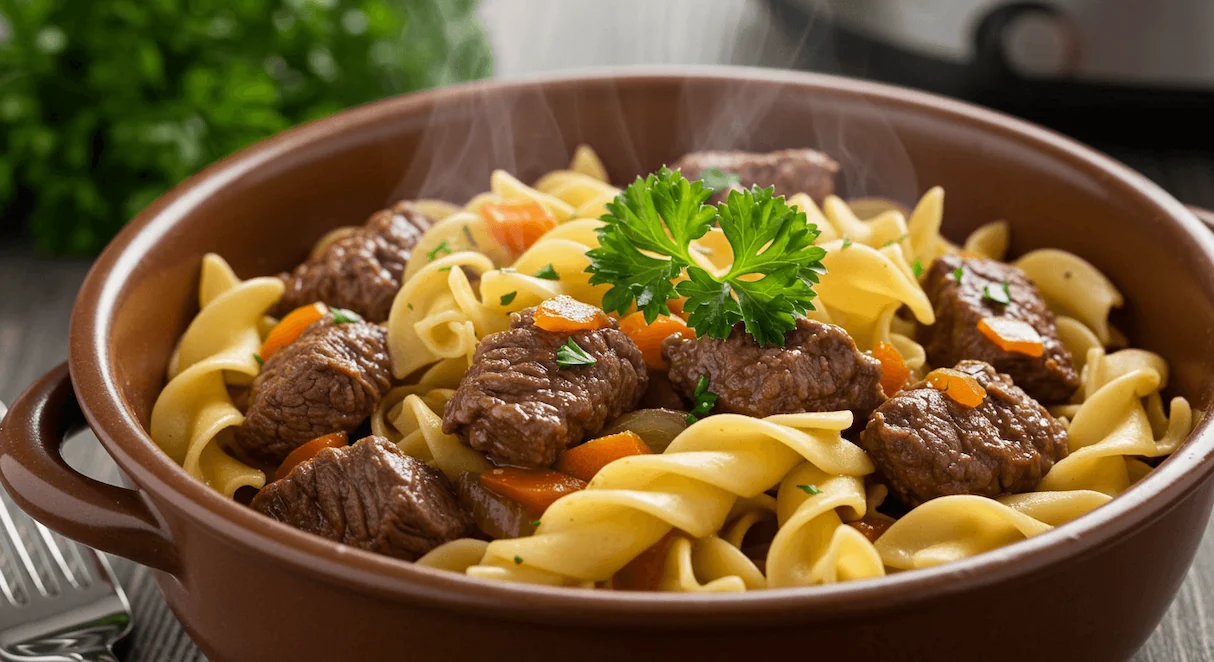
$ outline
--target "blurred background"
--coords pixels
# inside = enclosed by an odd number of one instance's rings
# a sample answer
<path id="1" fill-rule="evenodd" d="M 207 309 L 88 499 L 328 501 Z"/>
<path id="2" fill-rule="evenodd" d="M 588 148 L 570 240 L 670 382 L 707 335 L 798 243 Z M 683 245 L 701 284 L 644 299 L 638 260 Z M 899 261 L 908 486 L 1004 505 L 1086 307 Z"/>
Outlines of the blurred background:
<path id="1" fill-rule="evenodd" d="M 1155 180 L 1183 201 L 1214 208 L 1214 3 L 1209 0 L 477 0 L 0 0 L 0 400 L 11 402 L 23 387 L 66 357 L 67 325 L 76 293 L 93 257 L 130 217 L 171 186 L 217 159 L 275 132 L 365 102 L 421 89 L 492 76 L 509 78 L 549 71 L 659 64 L 730 64 L 840 73 L 921 88 L 997 108 L 1055 128 L 1104 150 Z M 1209 536 L 1172 610 L 1135 661 L 1214 660 L 1208 588 L 1214 586 L 1214 536 Z M 120 561 L 117 568 L 135 606 L 137 629 L 123 660 L 202 660 L 142 569 Z M 98 478 L 113 480 L 117 471 L 94 440 L 85 435 L 74 443 L 69 461 Z"/>

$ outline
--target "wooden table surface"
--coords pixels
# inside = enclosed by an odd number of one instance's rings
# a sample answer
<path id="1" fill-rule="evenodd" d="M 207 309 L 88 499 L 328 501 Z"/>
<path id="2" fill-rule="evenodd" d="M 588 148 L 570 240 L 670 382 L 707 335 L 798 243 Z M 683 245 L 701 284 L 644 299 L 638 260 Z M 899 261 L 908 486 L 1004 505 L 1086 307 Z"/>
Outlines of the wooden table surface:
<path id="1" fill-rule="evenodd" d="M 481 11 L 495 48 L 499 76 L 511 77 L 532 72 L 603 65 L 727 63 L 784 67 L 796 62 L 799 50 L 810 46 L 787 35 L 774 24 L 763 0 L 484 0 Z M 25 243 L 0 238 L 0 335 L 0 401 L 11 402 L 27 384 L 66 358 L 67 332 L 71 306 L 90 262 L 36 257 Z M 1172 606 L 1144 648 L 1133 658 L 1135 662 L 1214 662 L 1214 525 L 1212 521 L 1195 563 Z M 131 662 L 204 660 L 167 608 L 148 573 L 142 568 L 116 558 L 115 567 L 134 607 L 136 630 L 120 650 L 120 658 Z M 1114 155 L 1153 178 L 1184 202 L 1214 207 L 1214 157 L 1202 154 L 1128 152 L 1111 150 Z M 68 461 L 96 478 L 113 481 L 117 470 L 91 435 L 84 434 L 68 444 Z"/>

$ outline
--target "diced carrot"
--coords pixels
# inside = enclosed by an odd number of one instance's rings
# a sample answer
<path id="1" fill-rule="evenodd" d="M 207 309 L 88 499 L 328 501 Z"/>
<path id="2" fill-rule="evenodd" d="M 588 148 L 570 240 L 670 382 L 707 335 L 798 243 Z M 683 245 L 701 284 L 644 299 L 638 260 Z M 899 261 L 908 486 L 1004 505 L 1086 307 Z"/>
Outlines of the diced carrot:
<path id="1" fill-rule="evenodd" d="M 299 307 L 289 313 L 271 330 L 263 344 L 259 353 L 262 360 L 268 360 L 272 354 L 296 340 L 308 326 L 324 317 L 327 312 L 327 307 L 320 302 Z"/>
<path id="2" fill-rule="evenodd" d="M 646 324 L 643 312 L 635 312 L 623 318 L 620 322 L 620 330 L 631 338 L 642 352 L 647 367 L 657 370 L 665 370 L 666 366 L 662 354 L 663 341 L 671 335 L 678 333 L 690 334 L 689 326 L 680 318 L 660 314 L 652 324 Z"/>
<path id="3" fill-rule="evenodd" d="M 321 436 L 298 447 L 285 458 L 275 473 L 274 480 L 279 480 L 285 477 L 297 466 L 311 459 L 326 448 L 339 448 L 348 445 L 348 436 L 346 432 L 342 431 Z"/>
<path id="4" fill-rule="evenodd" d="M 877 343 L 872 352 L 873 356 L 881 362 L 882 369 L 881 386 L 887 397 L 891 396 L 903 386 L 909 377 L 910 373 L 900 353 L 892 344 L 882 341 Z"/>
<path id="5" fill-rule="evenodd" d="M 534 323 L 536 327 L 546 331 L 561 333 L 571 333 L 576 331 L 595 330 L 610 326 L 610 318 L 598 307 L 583 303 L 566 295 L 561 295 L 545 301 L 538 306 L 534 314 Z"/>
<path id="6" fill-rule="evenodd" d="M 982 335 L 1004 351 L 1020 354 L 1035 358 L 1044 355 L 1044 344 L 1041 337 L 1034 327 L 1023 321 L 1005 317 L 987 317 L 980 320 L 977 326 Z"/>
<path id="7" fill-rule="evenodd" d="M 948 368 L 937 368 L 929 373 L 924 379 L 931 387 L 943 392 L 951 399 L 961 405 L 972 408 L 980 405 L 986 396 L 986 391 L 973 376 L 957 370 Z"/>
<path id="8" fill-rule="evenodd" d="M 685 321 L 688 319 L 688 315 L 684 310 L 683 300 L 679 299 L 672 299 L 667 301 L 667 305 L 672 315 L 680 318 Z"/>
<path id="9" fill-rule="evenodd" d="M 480 474 L 480 481 L 483 486 L 501 496 L 514 500 L 525 508 L 541 513 L 554 502 L 565 495 L 584 489 L 587 485 L 584 481 L 566 474 L 546 469 L 499 468 Z"/>
<path id="10" fill-rule="evenodd" d="M 480 208 L 480 213 L 486 223 L 487 228 L 496 241 L 517 255 L 523 253 L 543 235 L 557 226 L 558 222 L 551 212 L 537 202 L 529 201 L 506 201 L 486 204 Z"/>
<path id="11" fill-rule="evenodd" d="M 610 588 L 617 590 L 642 591 L 654 591 L 660 589 L 661 580 L 665 573 L 665 563 L 671 546 L 681 533 L 675 528 L 654 545 L 644 551 L 613 575 Z"/>
<path id="12" fill-rule="evenodd" d="M 615 460 L 625 457 L 652 453 L 650 448 L 638 434 L 628 430 L 595 439 L 565 451 L 559 457 L 554 467 L 556 470 L 588 482 L 605 466 Z"/>

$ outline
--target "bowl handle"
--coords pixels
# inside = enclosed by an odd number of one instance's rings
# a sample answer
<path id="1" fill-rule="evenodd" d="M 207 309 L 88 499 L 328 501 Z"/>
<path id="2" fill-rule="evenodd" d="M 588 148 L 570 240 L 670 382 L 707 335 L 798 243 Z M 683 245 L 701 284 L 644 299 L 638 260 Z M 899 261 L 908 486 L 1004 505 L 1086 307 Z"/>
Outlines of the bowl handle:
<path id="1" fill-rule="evenodd" d="M 18 506 L 53 530 L 95 548 L 176 575 L 178 560 L 175 548 L 159 517 L 139 492 L 94 480 L 72 469 L 62 457 L 61 447 L 67 436 L 87 425 L 74 393 L 68 368 L 65 362 L 43 376 L 15 401 L 0 425 L 0 480 Z"/>

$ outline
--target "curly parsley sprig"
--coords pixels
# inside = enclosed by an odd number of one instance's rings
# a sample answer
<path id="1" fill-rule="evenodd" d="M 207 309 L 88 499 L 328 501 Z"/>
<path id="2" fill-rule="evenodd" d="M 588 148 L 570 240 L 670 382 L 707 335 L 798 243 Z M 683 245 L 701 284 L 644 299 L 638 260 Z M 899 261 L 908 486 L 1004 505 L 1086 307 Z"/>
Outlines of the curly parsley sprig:
<path id="1" fill-rule="evenodd" d="M 677 172 L 666 168 L 636 181 L 607 204 L 606 225 L 598 230 L 600 247 L 589 251 L 591 284 L 611 284 L 603 300 L 603 309 L 625 314 L 634 303 L 650 324 L 661 314 L 670 314 L 666 301 L 684 295 L 688 324 L 698 335 L 724 339 L 739 320 L 758 343 L 783 346 L 785 333 L 795 327 L 796 317 L 813 309 L 814 287 L 825 270 L 820 262 L 826 251 L 812 244 L 820 233 L 803 212 L 774 195 L 773 187 L 730 191 L 727 201 L 714 207 L 704 204 L 714 192 L 701 181 L 689 181 Z M 718 223 L 733 251 L 735 261 L 726 273 L 715 276 L 694 263 L 689 245 Z M 674 284 L 685 273 L 686 279 Z"/>

